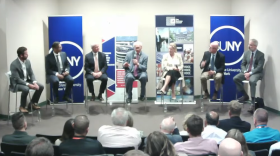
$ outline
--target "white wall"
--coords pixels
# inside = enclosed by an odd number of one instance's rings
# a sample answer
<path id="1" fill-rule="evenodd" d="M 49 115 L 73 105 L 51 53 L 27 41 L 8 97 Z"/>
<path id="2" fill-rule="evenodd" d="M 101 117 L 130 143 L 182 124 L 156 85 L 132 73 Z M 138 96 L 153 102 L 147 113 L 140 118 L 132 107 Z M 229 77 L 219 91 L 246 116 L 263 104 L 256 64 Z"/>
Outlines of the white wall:
<path id="1" fill-rule="evenodd" d="M 264 67 L 264 71 L 265 75 L 263 79 L 259 84 L 256 95 L 264 98 L 266 106 L 280 111 L 280 105 L 277 103 L 280 102 L 280 83 L 278 83 L 280 73 L 278 68 L 279 64 L 277 63 L 280 56 L 279 50 L 280 32 L 279 28 L 280 22 L 279 16 L 280 14 L 280 0 L 250 0 L 246 1 L 240 0 L 232 0 L 232 14 L 240 14 L 245 15 L 245 25 L 250 25 L 249 32 L 249 38 L 256 38 L 259 42 L 258 49 L 265 53 L 266 62 Z"/>

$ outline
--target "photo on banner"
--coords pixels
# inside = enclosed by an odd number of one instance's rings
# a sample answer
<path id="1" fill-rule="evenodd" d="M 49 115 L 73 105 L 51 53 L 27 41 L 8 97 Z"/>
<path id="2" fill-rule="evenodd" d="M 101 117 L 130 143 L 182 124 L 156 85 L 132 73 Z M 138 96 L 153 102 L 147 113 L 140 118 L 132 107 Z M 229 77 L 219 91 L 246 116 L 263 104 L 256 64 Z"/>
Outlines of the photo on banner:
<path id="1" fill-rule="evenodd" d="M 158 15 L 155 17 L 156 22 L 155 35 L 156 46 L 155 52 L 156 50 L 156 82 L 158 87 L 158 83 L 164 83 L 161 79 L 163 75 L 162 59 L 164 55 L 168 55 L 169 51 L 169 43 L 175 43 L 177 47 L 177 53 L 181 54 L 183 65 L 183 74 L 185 87 L 184 85 L 181 89 L 181 81 L 177 81 L 175 85 L 175 89 L 176 100 L 171 100 L 171 94 L 172 92 L 170 87 L 164 96 L 165 102 L 176 103 L 176 102 L 181 103 L 182 99 L 181 92 L 182 92 L 184 105 L 190 102 L 194 102 L 194 81 L 193 77 L 194 75 L 193 71 L 194 53 L 194 34 L 193 19 L 193 15 Z M 156 90 L 156 104 L 161 102 L 161 94 L 160 90 Z"/>

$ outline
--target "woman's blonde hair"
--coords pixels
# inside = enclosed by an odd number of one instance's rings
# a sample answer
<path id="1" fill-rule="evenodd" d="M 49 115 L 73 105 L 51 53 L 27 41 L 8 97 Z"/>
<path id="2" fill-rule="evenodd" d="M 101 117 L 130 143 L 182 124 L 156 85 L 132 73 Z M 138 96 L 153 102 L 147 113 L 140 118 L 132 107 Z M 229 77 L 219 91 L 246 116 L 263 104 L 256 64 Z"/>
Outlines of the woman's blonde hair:
<path id="1" fill-rule="evenodd" d="M 175 53 L 177 53 L 177 47 L 175 43 L 171 43 L 168 45 L 175 49 Z"/>
<path id="2" fill-rule="evenodd" d="M 250 156 L 252 155 L 248 152 L 248 148 L 244 135 L 237 129 L 230 129 L 232 130 L 228 131 L 227 136 L 226 134 L 225 138 L 230 138 L 234 139 L 240 143 L 242 148 L 243 155 L 246 156 Z"/>

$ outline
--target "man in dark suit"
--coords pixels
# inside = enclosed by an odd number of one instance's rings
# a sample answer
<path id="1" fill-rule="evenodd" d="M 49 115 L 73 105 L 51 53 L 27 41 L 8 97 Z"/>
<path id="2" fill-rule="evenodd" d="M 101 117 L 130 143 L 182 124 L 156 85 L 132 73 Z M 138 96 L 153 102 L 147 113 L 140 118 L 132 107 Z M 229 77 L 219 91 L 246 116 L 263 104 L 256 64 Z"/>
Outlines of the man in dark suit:
<path id="1" fill-rule="evenodd" d="M 104 101 L 103 97 L 102 99 L 102 94 L 103 94 L 106 88 L 108 79 L 106 72 L 108 67 L 107 66 L 107 62 L 105 53 L 99 52 L 99 46 L 98 44 L 94 44 L 90 47 L 92 48 L 92 52 L 88 53 L 85 57 L 85 63 L 84 67 L 86 71 L 86 75 L 85 76 L 87 81 L 87 85 L 89 89 L 89 91 L 92 95 L 92 96 L 91 100 L 94 101 L 95 100 L 95 96 L 93 82 L 95 80 L 101 80 L 101 85 L 99 90 L 99 94 L 97 97 L 100 101 Z"/>
<path id="2" fill-rule="evenodd" d="M 39 109 L 41 108 L 37 105 L 42 92 L 44 88 L 44 86 L 37 82 L 34 75 L 31 65 L 31 64 L 28 58 L 28 52 L 26 47 L 19 47 L 17 51 L 18 58 L 13 61 L 10 66 L 11 76 L 11 86 L 14 90 L 15 91 L 20 91 L 22 92 L 21 97 L 21 102 L 19 110 L 20 111 L 25 113 L 29 111 L 25 109 L 26 104 L 26 100 L 27 96 L 29 93 L 29 89 L 32 89 L 36 90 L 29 104 L 28 109 L 30 110 L 32 105 L 33 110 L 34 109 Z"/>
<path id="3" fill-rule="evenodd" d="M 143 52 L 142 51 L 142 43 L 138 41 L 134 43 L 134 51 L 128 52 L 127 53 L 124 61 L 123 66 L 125 70 L 125 75 L 126 93 L 128 94 L 128 98 L 126 100 L 127 103 L 131 103 L 132 97 L 133 80 L 138 79 L 141 83 L 141 92 L 139 100 L 144 101 L 145 99 L 145 90 L 146 84 L 148 80 L 147 72 L 147 68 L 148 56 Z"/>
<path id="4" fill-rule="evenodd" d="M 36 138 L 37 137 L 28 135 L 26 131 L 27 127 L 27 123 L 24 114 L 20 112 L 19 112 L 12 115 L 12 123 L 13 127 L 15 130 L 13 134 L 4 135 L 2 138 L 2 142 L 7 143 L 13 144 L 26 145 L 30 143 L 34 138 Z M 2 150 L 4 150 L 3 148 Z"/>
<path id="5" fill-rule="evenodd" d="M 156 39 L 156 42 L 157 52 L 160 52 L 162 41 L 161 34 L 160 36 L 158 30 L 156 30 L 156 37 L 155 35 Z M 167 41 L 167 43 L 168 43 L 168 42 Z"/>
<path id="6" fill-rule="evenodd" d="M 70 74 L 70 67 L 68 62 L 66 53 L 64 52 L 62 52 L 62 47 L 60 43 L 58 42 L 54 42 L 52 45 L 53 52 L 47 55 L 45 63 L 46 71 L 47 82 L 50 82 L 53 86 L 53 92 L 55 99 L 54 98 L 54 103 L 58 103 L 59 99 L 58 89 L 59 87 L 59 81 L 65 81 L 66 85 L 65 94 L 64 92 L 63 100 L 65 100 L 69 102 L 72 102 L 72 99 L 69 98 L 71 94 L 71 90 L 73 86 L 74 81 Z"/>
<path id="7" fill-rule="evenodd" d="M 244 53 L 243 60 L 241 64 L 241 73 L 237 74 L 233 79 L 237 87 L 238 91 L 243 93 L 243 96 L 237 100 L 242 103 L 250 99 L 248 95 L 244 89 L 242 80 L 248 80 L 250 85 L 252 103 L 251 108 L 251 109 L 247 111 L 253 113 L 253 106 L 255 99 L 256 85 L 258 80 L 261 80 L 263 76 L 263 66 L 265 61 L 264 57 L 264 53 L 260 52 L 262 51 L 257 50 L 258 42 L 256 39 L 251 39 L 249 42 L 249 50 L 245 52 Z"/>
<path id="8" fill-rule="evenodd" d="M 217 93 L 220 88 L 220 87 L 223 82 L 224 78 L 225 60 L 225 55 L 220 52 L 218 52 L 219 44 L 219 42 L 215 41 L 210 44 L 210 46 L 209 51 L 206 51 L 200 64 L 200 68 L 203 69 L 201 77 L 201 83 L 204 94 L 203 98 L 206 99 L 209 97 L 209 93 L 207 89 L 207 80 L 210 78 L 214 78 L 215 82 L 215 90 L 212 99 L 215 100 L 217 99 Z"/>
<path id="9" fill-rule="evenodd" d="M 230 119 L 224 119 L 219 121 L 218 127 L 222 129 L 227 132 L 232 129 L 237 129 L 241 131 L 243 133 L 250 131 L 251 126 L 250 123 L 246 122 L 247 121 L 242 121 L 240 117 L 242 106 L 238 101 L 231 101 L 229 104 L 229 113 Z"/>

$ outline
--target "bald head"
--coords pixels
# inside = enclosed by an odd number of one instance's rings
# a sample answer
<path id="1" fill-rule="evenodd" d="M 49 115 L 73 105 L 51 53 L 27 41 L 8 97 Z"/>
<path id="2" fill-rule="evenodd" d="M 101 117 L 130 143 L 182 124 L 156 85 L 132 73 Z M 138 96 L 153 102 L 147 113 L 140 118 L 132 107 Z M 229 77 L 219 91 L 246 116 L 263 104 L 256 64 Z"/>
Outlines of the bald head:
<path id="1" fill-rule="evenodd" d="M 162 132 L 165 133 L 172 133 L 174 131 L 175 127 L 175 121 L 174 123 L 173 118 L 169 117 L 164 119 L 163 119 L 161 123 L 161 126 L 160 127 Z"/>
<path id="2" fill-rule="evenodd" d="M 217 41 L 213 41 L 215 42 L 211 42 L 210 45 L 209 52 L 214 53 L 215 54 L 218 50 L 219 46 L 219 42 Z"/>
<path id="3" fill-rule="evenodd" d="M 254 118 L 255 126 L 262 124 L 267 124 L 268 120 L 268 112 L 264 109 L 262 108 L 258 108 L 254 113 Z"/>
<path id="4" fill-rule="evenodd" d="M 237 141 L 231 138 L 226 138 L 220 143 L 219 147 L 218 156 L 243 156 L 242 147 L 241 149 L 241 144 Z"/>
<path id="5" fill-rule="evenodd" d="M 76 134 L 85 135 L 87 134 L 88 129 L 89 125 L 89 121 L 86 115 L 81 115 L 77 116 L 74 120 L 74 129 Z"/>
<path id="6" fill-rule="evenodd" d="M 213 111 L 206 113 L 206 119 L 207 125 L 218 125 L 219 119 L 219 114 Z"/>

